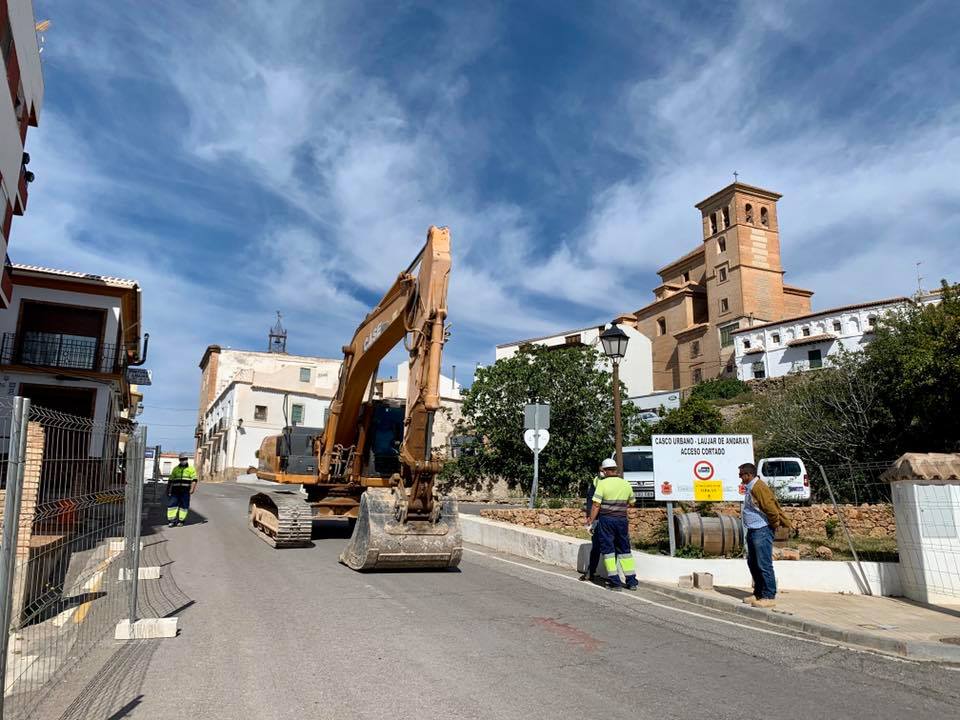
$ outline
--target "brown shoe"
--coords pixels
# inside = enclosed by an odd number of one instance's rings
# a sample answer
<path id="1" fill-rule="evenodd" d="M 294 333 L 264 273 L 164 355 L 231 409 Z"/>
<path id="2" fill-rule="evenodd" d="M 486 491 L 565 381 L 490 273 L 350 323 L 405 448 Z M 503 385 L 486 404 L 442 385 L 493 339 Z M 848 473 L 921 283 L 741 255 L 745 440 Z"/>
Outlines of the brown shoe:
<path id="1" fill-rule="evenodd" d="M 759 599 L 752 595 L 749 595 L 744 598 L 743 599 L 743 603 L 746 604 L 752 605 Z"/>
<path id="2" fill-rule="evenodd" d="M 759 599 L 752 603 L 753 607 L 766 608 L 772 608 L 776 607 L 777 602 L 773 599 Z"/>

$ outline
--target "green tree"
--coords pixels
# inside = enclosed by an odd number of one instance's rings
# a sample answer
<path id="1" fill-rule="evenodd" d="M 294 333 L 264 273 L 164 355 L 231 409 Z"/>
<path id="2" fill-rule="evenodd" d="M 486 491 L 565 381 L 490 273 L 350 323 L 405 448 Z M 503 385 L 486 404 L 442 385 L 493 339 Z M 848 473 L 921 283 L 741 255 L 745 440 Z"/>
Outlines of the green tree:
<path id="1" fill-rule="evenodd" d="M 528 402 L 548 402 L 551 407 L 550 442 L 540 455 L 540 487 L 545 494 L 564 494 L 577 491 L 579 484 L 596 472 L 600 460 L 613 454 L 614 436 L 611 374 L 604 368 L 602 355 L 590 347 L 546 348 L 534 345 L 478 371 L 471 388 L 463 393 L 462 419 L 457 432 L 476 436 L 478 440 L 471 453 L 446 466 L 442 481 L 476 486 L 489 479 L 502 477 L 528 491 L 532 481 L 533 454 L 523 441 L 523 408 Z M 629 442 L 637 425 L 638 413 L 621 386 L 625 443 Z"/>

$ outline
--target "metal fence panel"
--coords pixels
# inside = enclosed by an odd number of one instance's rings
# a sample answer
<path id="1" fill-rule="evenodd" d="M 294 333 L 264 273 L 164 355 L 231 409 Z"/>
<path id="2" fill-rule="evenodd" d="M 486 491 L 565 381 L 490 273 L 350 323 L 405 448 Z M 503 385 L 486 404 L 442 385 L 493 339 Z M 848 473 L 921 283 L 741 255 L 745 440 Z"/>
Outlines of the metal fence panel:
<path id="1" fill-rule="evenodd" d="M 32 406 L 25 424 L 25 451 L 22 464 L 23 480 L 20 495 L 18 532 L 9 603 L 9 645 L 4 686 L 3 718 L 29 718 L 48 688 L 106 636 L 112 636 L 116 623 L 130 614 L 139 544 L 130 539 L 139 538 L 144 460 L 145 431 L 126 421 L 104 423 Z M 10 476 L 16 464 L 8 457 L 5 472 Z M 7 411 L 0 405 L 10 427 L 14 406 Z"/>

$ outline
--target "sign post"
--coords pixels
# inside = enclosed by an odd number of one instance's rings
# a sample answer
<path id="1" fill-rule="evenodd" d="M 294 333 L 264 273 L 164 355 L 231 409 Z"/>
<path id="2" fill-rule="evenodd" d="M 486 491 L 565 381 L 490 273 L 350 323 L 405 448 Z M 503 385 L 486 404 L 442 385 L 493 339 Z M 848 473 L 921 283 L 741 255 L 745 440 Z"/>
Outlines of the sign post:
<path id="1" fill-rule="evenodd" d="M 676 543 L 673 519 L 673 501 L 702 502 L 742 502 L 745 490 L 739 479 L 739 465 L 753 462 L 753 439 L 751 435 L 652 435 L 655 500 L 666 502 L 671 557 L 675 553 Z"/>
<path id="2" fill-rule="evenodd" d="M 524 440 L 534 453 L 534 461 L 533 480 L 528 508 L 534 508 L 538 487 L 539 473 L 539 454 L 549 441 L 550 404 L 527 404 L 524 409 Z"/>

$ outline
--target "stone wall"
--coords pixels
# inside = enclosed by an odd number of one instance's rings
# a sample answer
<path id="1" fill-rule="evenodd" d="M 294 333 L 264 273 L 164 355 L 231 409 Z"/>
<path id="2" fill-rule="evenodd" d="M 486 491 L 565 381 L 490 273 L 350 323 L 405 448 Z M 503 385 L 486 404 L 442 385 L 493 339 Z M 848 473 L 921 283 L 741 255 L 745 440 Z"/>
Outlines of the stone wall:
<path id="1" fill-rule="evenodd" d="M 553 528 L 570 530 L 584 528 L 584 515 L 582 510 L 575 508 L 558 509 L 519 509 L 485 510 L 480 513 L 483 517 L 530 527 Z M 861 537 L 884 538 L 895 538 L 896 528 L 892 504 L 865 505 L 842 505 L 841 510 L 851 535 Z M 827 520 L 836 520 L 837 514 L 832 505 L 814 505 L 805 507 L 788 506 L 784 508 L 800 537 L 825 537 Z M 666 517 L 665 508 L 643 508 L 629 510 L 630 531 L 633 538 L 646 542 L 654 542 L 666 532 L 665 523 Z M 739 515 L 740 506 L 736 503 L 718 503 L 709 508 L 710 514 Z M 842 535 L 842 529 L 838 523 L 835 532 Z M 697 512 L 697 507 L 692 504 L 686 508 Z"/>

